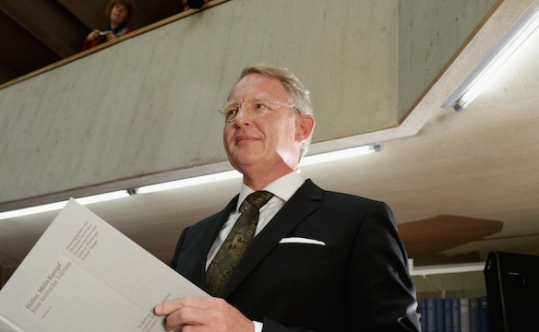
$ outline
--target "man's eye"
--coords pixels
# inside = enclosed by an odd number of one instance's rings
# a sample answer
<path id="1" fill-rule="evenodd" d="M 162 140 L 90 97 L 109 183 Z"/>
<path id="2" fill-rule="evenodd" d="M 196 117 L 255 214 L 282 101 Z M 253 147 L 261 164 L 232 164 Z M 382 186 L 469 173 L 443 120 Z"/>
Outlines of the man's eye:
<path id="1" fill-rule="evenodd" d="M 226 109 L 225 114 L 228 118 L 230 116 L 234 116 L 238 111 L 238 107 L 233 107 Z"/>
<path id="2" fill-rule="evenodd" d="M 255 105 L 255 110 L 259 111 L 263 111 L 267 109 L 268 106 L 266 104 L 262 103 L 258 103 L 256 104 Z"/>

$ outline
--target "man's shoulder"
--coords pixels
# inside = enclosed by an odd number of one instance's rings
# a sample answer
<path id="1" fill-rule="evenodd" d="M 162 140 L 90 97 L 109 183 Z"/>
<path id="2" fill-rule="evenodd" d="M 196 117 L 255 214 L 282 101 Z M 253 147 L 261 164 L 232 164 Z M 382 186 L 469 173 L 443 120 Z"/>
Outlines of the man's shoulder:
<path id="1" fill-rule="evenodd" d="M 206 229 L 212 225 L 218 220 L 220 215 L 223 211 L 221 211 L 214 214 L 196 222 L 192 225 L 189 228 L 194 231 L 197 231 L 201 230 Z"/>
<path id="2" fill-rule="evenodd" d="M 315 190 L 320 190 L 321 194 L 321 200 L 328 200 L 340 202 L 345 202 L 349 204 L 350 202 L 354 202 L 358 204 L 367 205 L 386 205 L 384 202 L 377 200 L 358 195 L 343 192 L 339 192 L 328 190 L 322 189 L 311 180 L 309 178 L 304 185 L 305 186 Z"/>

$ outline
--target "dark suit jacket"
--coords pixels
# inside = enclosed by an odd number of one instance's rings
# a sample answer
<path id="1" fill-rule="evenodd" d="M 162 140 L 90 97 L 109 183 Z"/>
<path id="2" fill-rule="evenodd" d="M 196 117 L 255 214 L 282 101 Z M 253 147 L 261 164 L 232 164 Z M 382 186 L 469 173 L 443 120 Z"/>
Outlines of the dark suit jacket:
<path id="1" fill-rule="evenodd" d="M 260 233 L 256 236 L 219 296 L 237 308 L 250 319 L 263 322 L 265 331 L 336 331 L 340 332 L 359 331 L 420 331 L 416 313 L 415 289 L 407 270 L 407 256 L 397 232 L 392 212 L 386 204 L 356 196 L 324 191 L 308 179 Z M 184 230 L 178 242 L 171 266 L 201 288 L 205 290 L 205 267 L 207 254 L 222 226 L 238 203 L 236 196 L 224 210 Z M 278 243 L 286 237 L 299 237 L 323 241 L 326 245 L 287 243 Z"/>

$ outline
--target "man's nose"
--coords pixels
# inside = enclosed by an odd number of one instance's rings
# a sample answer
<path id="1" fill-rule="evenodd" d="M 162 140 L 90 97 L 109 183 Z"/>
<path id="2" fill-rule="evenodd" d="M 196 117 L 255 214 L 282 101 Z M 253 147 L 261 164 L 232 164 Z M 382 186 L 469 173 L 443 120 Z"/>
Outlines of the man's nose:
<path id="1" fill-rule="evenodd" d="M 236 123 L 241 124 L 239 123 L 249 122 L 251 119 L 251 114 L 249 111 L 249 105 L 245 103 L 243 103 L 239 105 L 238 112 L 236 115 L 235 119 Z"/>

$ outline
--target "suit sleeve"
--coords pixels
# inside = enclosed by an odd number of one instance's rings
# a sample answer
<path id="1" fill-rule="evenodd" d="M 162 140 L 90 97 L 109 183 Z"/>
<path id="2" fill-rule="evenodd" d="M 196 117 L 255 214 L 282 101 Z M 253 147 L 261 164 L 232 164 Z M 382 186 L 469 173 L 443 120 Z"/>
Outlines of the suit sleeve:
<path id="1" fill-rule="evenodd" d="M 408 262 L 406 252 L 398 234 L 393 214 L 389 207 L 384 203 L 376 202 L 364 217 L 360 226 L 351 255 L 346 283 L 346 298 L 347 321 L 351 323 L 349 331 L 420 331 L 416 311 L 417 304 L 415 296 L 415 288 L 408 271 Z"/>

